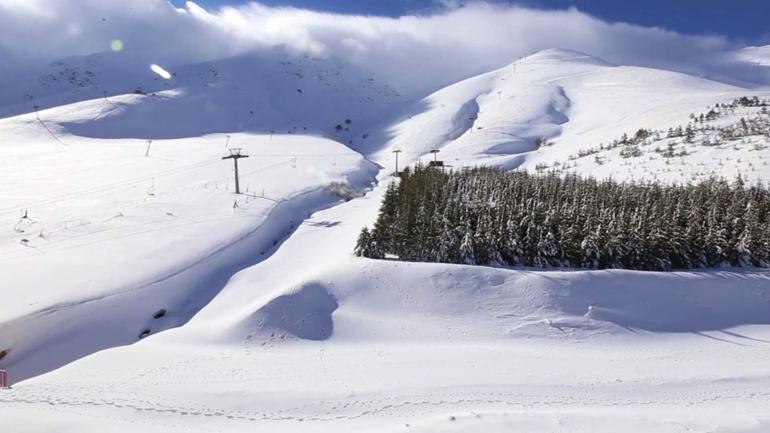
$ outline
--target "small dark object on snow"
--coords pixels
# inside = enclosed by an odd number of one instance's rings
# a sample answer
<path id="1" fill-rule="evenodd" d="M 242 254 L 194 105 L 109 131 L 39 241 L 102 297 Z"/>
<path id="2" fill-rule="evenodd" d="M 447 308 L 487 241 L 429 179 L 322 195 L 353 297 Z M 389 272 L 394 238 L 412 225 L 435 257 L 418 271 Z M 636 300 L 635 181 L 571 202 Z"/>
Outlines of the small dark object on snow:
<path id="1" fill-rule="evenodd" d="M 0 360 L 4 359 L 8 354 L 9 353 L 9 349 L 3 349 L 1 350 L 0 351 Z"/>
<path id="2" fill-rule="evenodd" d="M 139 339 L 143 339 L 150 335 L 151 331 L 150 329 L 144 329 L 140 335 L 139 334 Z"/>
<path id="3" fill-rule="evenodd" d="M 345 123 L 349 125 L 350 124 L 352 123 L 352 120 L 348 118 L 348 119 L 345 120 Z"/>
<path id="4" fill-rule="evenodd" d="M 155 313 L 153 316 L 154 319 L 158 319 L 162 318 L 167 314 L 167 310 L 165 309 L 161 309 L 156 312 Z"/>

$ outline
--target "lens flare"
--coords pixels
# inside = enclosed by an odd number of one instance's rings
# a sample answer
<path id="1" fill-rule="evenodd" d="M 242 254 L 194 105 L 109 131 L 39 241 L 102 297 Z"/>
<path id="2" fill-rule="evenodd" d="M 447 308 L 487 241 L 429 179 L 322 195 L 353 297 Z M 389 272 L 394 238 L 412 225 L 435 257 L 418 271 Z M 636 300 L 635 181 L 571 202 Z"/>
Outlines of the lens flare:
<path id="1" fill-rule="evenodd" d="M 110 44 L 110 46 L 111 50 L 115 52 L 119 52 L 123 50 L 124 46 L 123 42 L 119 39 L 114 39 Z"/>
<path id="2" fill-rule="evenodd" d="M 160 66 L 156 64 L 151 64 L 150 67 L 151 71 L 155 73 L 164 79 L 168 80 L 172 78 L 172 74 Z"/>

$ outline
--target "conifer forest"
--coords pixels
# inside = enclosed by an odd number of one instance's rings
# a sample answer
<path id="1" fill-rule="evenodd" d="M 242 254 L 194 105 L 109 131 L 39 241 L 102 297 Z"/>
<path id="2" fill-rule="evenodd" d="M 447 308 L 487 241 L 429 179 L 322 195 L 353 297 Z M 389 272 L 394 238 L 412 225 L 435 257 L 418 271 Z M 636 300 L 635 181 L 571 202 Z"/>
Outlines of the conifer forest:
<path id="1" fill-rule="evenodd" d="M 601 269 L 663 270 L 724 267 L 767 267 L 770 263 L 770 190 L 762 185 L 748 185 L 739 178 L 733 181 L 714 178 L 694 184 L 666 185 L 651 183 L 625 183 L 552 173 L 532 174 L 520 171 L 506 172 L 490 168 L 470 168 L 445 172 L 434 168 L 419 166 L 401 173 L 400 179 L 389 185 L 374 228 L 363 228 L 356 246 L 356 255 L 374 258 L 398 258 L 402 260 L 488 265 Z"/>

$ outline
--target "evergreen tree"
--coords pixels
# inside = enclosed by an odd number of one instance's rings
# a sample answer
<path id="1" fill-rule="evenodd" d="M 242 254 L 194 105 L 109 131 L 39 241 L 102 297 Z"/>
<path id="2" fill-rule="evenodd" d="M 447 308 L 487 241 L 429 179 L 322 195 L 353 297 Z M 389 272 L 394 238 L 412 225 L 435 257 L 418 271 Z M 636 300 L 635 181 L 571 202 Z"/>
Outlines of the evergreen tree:
<path id="1" fill-rule="evenodd" d="M 468 264 L 471 265 L 476 264 L 476 258 L 474 250 L 473 242 L 473 238 L 470 230 L 466 231 L 459 248 L 460 262 L 464 264 Z"/>
<path id="2" fill-rule="evenodd" d="M 357 255 L 378 258 L 391 254 L 405 260 L 476 264 L 524 265 L 542 267 L 619 268 L 657 270 L 724 266 L 770 266 L 770 190 L 760 185 L 748 187 L 741 178 L 731 184 L 722 180 L 710 179 L 695 185 L 669 185 L 624 183 L 550 174 L 533 176 L 523 172 L 503 172 L 488 168 L 468 169 L 445 173 L 426 166 L 406 171 L 400 180 L 389 185 L 373 230 L 363 229 L 354 250 Z"/>

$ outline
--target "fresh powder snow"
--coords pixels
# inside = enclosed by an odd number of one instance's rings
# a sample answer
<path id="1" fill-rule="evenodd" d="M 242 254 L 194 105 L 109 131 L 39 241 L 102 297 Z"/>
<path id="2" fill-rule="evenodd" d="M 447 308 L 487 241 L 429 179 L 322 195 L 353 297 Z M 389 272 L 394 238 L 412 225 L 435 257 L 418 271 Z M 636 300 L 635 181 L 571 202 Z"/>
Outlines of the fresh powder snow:
<path id="1" fill-rule="evenodd" d="M 770 89 L 647 67 L 614 64 L 577 51 L 550 48 L 516 60 L 504 67 L 421 93 L 382 83 L 341 59 L 275 50 L 177 66 L 122 63 L 107 54 L 67 58 L 19 78 L 18 85 L 0 89 L 0 202 L 0 369 L 8 370 L 13 388 L 0 390 L 0 424 L 15 432 L 310 432 L 647 432 L 758 433 L 770 431 L 770 275 L 764 269 L 736 268 L 664 272 L 512 268 L 374 260 L 355 257 L 352 251 L 361 228 L 373 224 L 399 154 L 401 167 L 438 160 L 451 167 L 489 166 L 536 171 L 541 167 L 601 178 L 687 182 L 715 174 L 755 182 L 770 180 L 770 145 L 763 135 L 712 147 L 691 146 L 686 157 L 623 159 L 616 150 L 572 161 L 569 157 L 645 128 L 663 131 L 690 122 L 689 116 L 747 95 L 770 99 Z M 233 161 L 221 159 L 237 149 L 249 157 L 238 160 L 242 194 L 235 195 Z M 737 51 L 736 58 L 762 62 L 768 47 Z M 760 112 L 744 108 L 719 120 L 723 126 Z"/>

